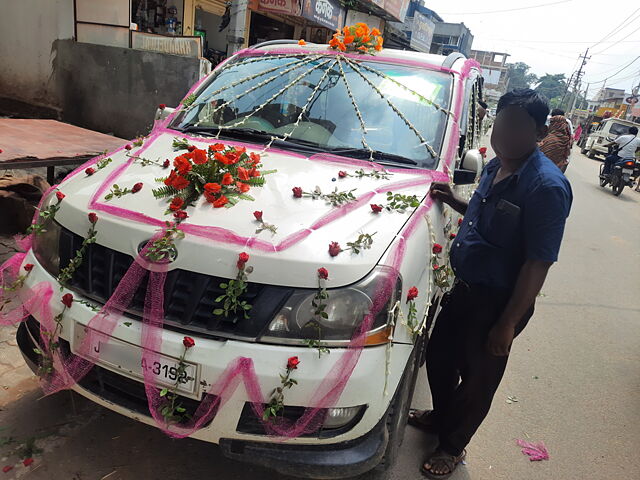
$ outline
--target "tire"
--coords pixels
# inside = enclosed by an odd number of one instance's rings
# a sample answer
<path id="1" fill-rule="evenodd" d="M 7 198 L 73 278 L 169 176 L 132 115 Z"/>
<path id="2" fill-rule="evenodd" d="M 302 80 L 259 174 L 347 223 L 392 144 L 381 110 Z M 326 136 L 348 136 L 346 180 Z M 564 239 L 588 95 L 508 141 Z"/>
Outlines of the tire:
<path id="1" fill-rule="evenodd" d="M 426 342 L 427 335 L 425 333 L 417 339 L 403 376 L 387 414 L 387 418 L 386 422 L 388 435 L 388 442 L 386 450 L 381 461 L 372 471 L 376 478 L 383 478 L 384 473 L 390 469 L 396 461 L 400 451 L 400 447 L 403 441 L 408 418 L 408 414 L 419 371 L 423 352 Z"/>
<path id="2" fill-rule="evenodd" d="M 584 148 L 581 148 L 580 150 L 582 155 L 587 154 L 588 150 Z"/>
<path id="3" fill-rule="evenodd" d="M 619 196 L 624 188 L 624 183 L 619 179 L 618 183 L 616 185 L 612 185 L 612 189 L 613 193 L 615 196 Z"/>
<path id="4" fill-rule="evenodd" d="M 588 155 L 587 153 L 588 158 L 593 159 L 595 159 L 597 152 L 591 148 L 591 149 L 588 150 Z"/>
<path id="5" fill-rule="evenodd" d="M 606 178 L 602 178 L 602 176 L 599 180 L 599 183 L 601 187 L 605 187 L 606 186 L 608 182 Z"/>

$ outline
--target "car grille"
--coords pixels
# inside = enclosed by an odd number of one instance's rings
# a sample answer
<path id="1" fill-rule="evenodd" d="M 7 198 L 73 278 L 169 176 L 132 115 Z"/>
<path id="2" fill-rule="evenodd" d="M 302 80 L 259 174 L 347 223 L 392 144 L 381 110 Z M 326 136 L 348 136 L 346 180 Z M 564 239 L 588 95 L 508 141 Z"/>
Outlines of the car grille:
<path id="1" fill-rule="evenodd" d="M 244 300 L 253 306 L 247 320 L 241 315 L 232 314 L 228 317 L 213 314 L 213 310 L 222 306 L 214 300 L 225 292 L 218 286 L 228 279 L 177 269 L 168 272 L 164 292 L 165 328 L 214 337 L 240 337 L 244 339 L 257 339 L 293 292 L 291 288 L 249 283 L 247 290 L 240 300 Z M 75 272 L 69 284 L 70 288 L 95 301 L 104 304 L 111 296 L 134 260 L 132 256 L 113 250 L 98 244 L 89 244 L 81 266 Z M 80 249 L 83 238 L 63 227 L 60 239 L 60 267 L 65 267 Z M 142 318 L 148 277 L 146 277 L 137 290 L 127 312 L 130 316 Z"/>

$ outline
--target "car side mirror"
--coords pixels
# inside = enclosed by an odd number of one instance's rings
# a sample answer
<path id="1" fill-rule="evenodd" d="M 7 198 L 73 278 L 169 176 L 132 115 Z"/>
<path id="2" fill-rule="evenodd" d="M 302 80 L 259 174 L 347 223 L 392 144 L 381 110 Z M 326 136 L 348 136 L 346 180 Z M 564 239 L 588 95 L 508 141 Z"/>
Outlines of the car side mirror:
<path id="1" fill-rule="evenodd" d="M 157 120 L 162 120 L 166 118 L 175 111 L 175 108 L 167 107 L 163 107 L 165 108 L 157 108 L 155 115 L 154 120 L 159 121 Z"/>
<path id="2" fill-rule="evenodd" d="M 466 152 L 460 163 L 460 166 L 454 172 L 453 183 L 457 185 L 467 185 L 475 183 L 482 172 L 483 164 L 483 158 L 478 149 L 473 149 Z"/>

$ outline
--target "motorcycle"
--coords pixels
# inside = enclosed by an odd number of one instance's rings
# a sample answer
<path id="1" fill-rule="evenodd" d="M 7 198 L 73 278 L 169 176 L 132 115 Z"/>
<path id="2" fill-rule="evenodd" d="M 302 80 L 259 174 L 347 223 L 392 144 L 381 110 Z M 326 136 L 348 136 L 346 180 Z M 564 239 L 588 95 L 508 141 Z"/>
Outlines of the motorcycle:
<path id="1" fill-rule="evenodd" d="M 600 187 L 606 187 L 609 183 L 615 196 L 619 196 L 625 186 L 631 187 L 634 183 L 636 179 L 640 174 L 640 162 L 632 159 L 625 160 L 621 160 L 614 164 L 612 168 L 612 172 L 608 174 L 603 174 L 604 164 L 600 165 Z"/>

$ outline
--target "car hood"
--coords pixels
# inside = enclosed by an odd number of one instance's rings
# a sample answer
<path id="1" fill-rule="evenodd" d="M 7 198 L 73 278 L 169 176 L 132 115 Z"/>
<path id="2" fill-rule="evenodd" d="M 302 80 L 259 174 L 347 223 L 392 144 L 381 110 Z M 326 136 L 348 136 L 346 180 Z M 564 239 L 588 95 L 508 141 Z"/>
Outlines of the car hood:
<path id="1" fill-rule="evenodd" d="M 302 287 L 317 287 L 317 268 L 324 267 L 329 270 L 330 286 L 344 286 L 360 280 L 374 268 L 394 241 L 414 210 L 373 212 L 369 204 L 386 205 L 388 191 L 424 199 L 433 180 L 446 180 L 447 176 L 441 172 L 410 169 L 390 169 L 389 179 L 339 177 L 340 170 L 352 175 L 360 168 L 369 173 L 382 167 L 367 162 L 322 154 L 308 156 L 275 149 L 271 149 L 262 155 L 263 170 L 278 170 L 266 176 L 265 186 L 250 189 L 255 201 L 243 200 L 231 208 L 214 208 L 202 198 L 194 206 L 187 209 L 189 217 L 181 226 L 187 236 L 177 242 L 178 258 L 168 266 L 228 278 L 235 277 L 238 254 L 244 251 L 250 255 L 249 265 L 254 268 L 249 280 L 260 283 Z M 178 155 L 171 145 L 178 133 L 166 132 L 154 136 L 129 152 L 123 149 L 110 155 L 111 162 L 91 175 L 84 173 L 85 166 L 62 183 L 59 188 L 66 196 L 56 217 L 62 225 L 80 235 L 85 235 L 88 227 L 87 213 L 93 211 L 99 215 L 97 243 L 134 256 L 142 242 L 146 241 L 172 217 L 166 214 L 168 199 L 155 199 L 151 189 L 160 187 L 169 170 L 155 163 L 146 166 L 131 157 L 139 157 L 161 163 Z M 319 187 L 323 193 L 352 190 L 358 200 L 336 208 L 322 199 L 293 198 L 292 187 L 300 187 L 307 193 Z M 130 188 L 137 182 L 143 182 L 142 191 L 105 201 L 104 197 L 115 183 L 122 188 Z M 361 233 L 373 235 L 372 248 L 356 253 L 348 249 L 348 243 L 356 240 Z M 277 227 L 275 235 L 269 231 L 255 233 L 259 225 L 252 213 L 257 210 L 263 212 L 264 221 Z M 198 148 L 206 149 L 215 140 L 199 137 L 188 140 Z M 328 252 L 330 242 L 336 242 L 345 250 L 332 257 Z M 261 146 L 224 141 L 224 145 L 245 145 L 249 151 L 260 152 Z"/>

